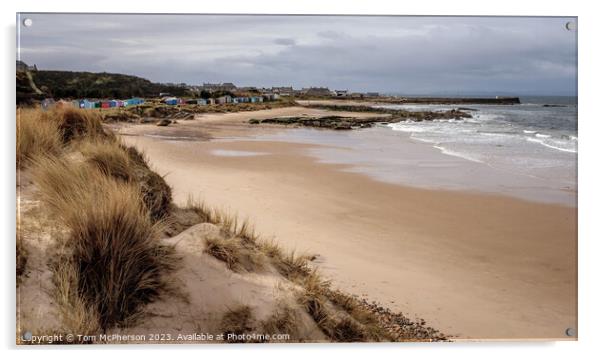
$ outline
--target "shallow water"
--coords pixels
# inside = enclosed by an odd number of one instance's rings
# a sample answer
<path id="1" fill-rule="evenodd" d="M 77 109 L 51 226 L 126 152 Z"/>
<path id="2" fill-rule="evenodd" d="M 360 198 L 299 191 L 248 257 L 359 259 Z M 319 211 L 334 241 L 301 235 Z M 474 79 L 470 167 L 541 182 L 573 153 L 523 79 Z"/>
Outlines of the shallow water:
<path id="1" fill-rule="evenodd" d="M 412 134 L 404 131 L 396 131 L 385 125 L 378 125 L 373 128 L 349 131 L 333 131 L 301 128 L 288 130 L 275 134 L 255 136 L 254 140 L 270 140 L 316 144 L 321 145 L 308 150 L 308 154 L 325 163 L 348 164 L 348 171 L 366 174 L 377 180 L 396 184 L 435 189 L 476 191 L 486 193 L 506 195 L 533 201 L 562 204 L 572 206 L 576 206 L 576 154 L 571 153 L 572 157 L 560 159 L 542 152 L 547 149 L 543 145 L 539 150 L 530 152 L 525 157 L 511 156 L 507 162 L 482 160 L 482 154 L 468 151 L 460 153 L 453 152 L 447 148 L 415 138 Z"/>

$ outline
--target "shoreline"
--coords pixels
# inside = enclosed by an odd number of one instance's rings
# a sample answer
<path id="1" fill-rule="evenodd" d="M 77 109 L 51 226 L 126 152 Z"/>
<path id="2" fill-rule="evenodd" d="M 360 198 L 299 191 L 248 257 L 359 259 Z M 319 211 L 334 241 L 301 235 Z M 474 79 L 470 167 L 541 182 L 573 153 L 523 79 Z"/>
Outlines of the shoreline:
<path id="1" fill-rule="evenodd" d="M 205 133 L 207 137 L 187 141 L 139 136 L 159 131 L 155 126 L 124 127 L 122 139 L 146 151 L 152 164 L 173 188 L 176 202 L 183 202 L 190 196 L 201 197 L 211 205 L 226 208 L 242 217 L 248 217 L 262 236 L 273 236 L 285 247 L 319 255 L 315 265 L 340 289 L 370 300 L 376 300 L 389 308 L 426 319 L 428 324 L 457 339 L 535 338 L 563 339 L 564 329 L 576 326 L 576 209 L 568 207 L 530 202 L 518 199 L 475 193 L 420 189 L 375 181 L 364 174 L 345 172 L 346 165 L 321 163 L 304 152 L 314 145 L 294 143 L 231 140 L 242 133 L 281 133 L 285 128 L 253 128 L 241 124 L 239 116 L 233 121 L 223 121 L 224 115 L 216 115 L 168 128 L 172 132 Z M 260 153 L 266 154 L 248 156 L 212 154 L 214 150 Z M 226 141 L 206 141 L 217 137 L 230 139 Z"/>

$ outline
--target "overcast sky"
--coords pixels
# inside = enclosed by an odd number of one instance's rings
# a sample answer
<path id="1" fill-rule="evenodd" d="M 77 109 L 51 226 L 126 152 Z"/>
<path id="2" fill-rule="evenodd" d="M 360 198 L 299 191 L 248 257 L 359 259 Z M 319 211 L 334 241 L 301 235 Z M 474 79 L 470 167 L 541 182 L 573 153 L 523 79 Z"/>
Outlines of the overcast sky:
<path id="1" fill-rule="evenodd" d="M 385 17 L 279 16 L 151 15 L 101 15 L 30 14 L 21 16 L 33 19 L 32 27 L 20 26 L 20 55 L 22 60 L 41 69 L 126 73 L 136 75 L 158 82 L 185 82 L 193 85 L 208 82 L 232 82 L 241 86 L 327 86 L 333 89 L 343 89 L 413 94 L 454 93 L 501 93 L 559 95 L 575 95 L 577 70 L 576 32 L 566 30 L 565 25 L 571 18 Z"/>

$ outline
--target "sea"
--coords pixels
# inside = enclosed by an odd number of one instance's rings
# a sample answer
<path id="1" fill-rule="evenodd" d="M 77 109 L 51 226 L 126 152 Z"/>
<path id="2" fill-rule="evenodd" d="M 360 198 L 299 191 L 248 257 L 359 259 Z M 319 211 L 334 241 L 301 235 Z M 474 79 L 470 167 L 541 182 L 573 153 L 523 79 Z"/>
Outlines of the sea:
<path id="1" fill-rule="evenodd" d="M 304 128 L 285 131 L 262 139 L 279 140 L 317 144 L 321 146 L 308 150 L 310 154 L 322 162 L 348 165 L 348 171 L 364 173 L 384 182 L 428 188 L 479 191 L 487 193 L 507 195 L 533 201 L 576 206 L 577 186 L 578 124 L 577 97 L 525 97 L 520 97 L 521 103 L 513 105 L 438 105 L 424 104 L 382 105 L 377 107 L 421 111 L 425 110 L 442 111 L 461 108 L 473 117 L 460 120 L 408 121 L 389 124 L 379 124 L 372 128 L 350 131 L 328 131 Z"/>

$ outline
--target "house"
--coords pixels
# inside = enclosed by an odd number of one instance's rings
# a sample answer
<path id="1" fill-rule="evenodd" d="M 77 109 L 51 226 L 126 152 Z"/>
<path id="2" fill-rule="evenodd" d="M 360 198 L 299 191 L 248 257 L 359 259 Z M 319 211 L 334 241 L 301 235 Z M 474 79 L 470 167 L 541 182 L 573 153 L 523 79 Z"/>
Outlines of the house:
<path id="1" fill-rule="evenodd" d="M 290 87 L 272 87 L 271 92 L 272 90 L 272 93 L 281 95 L 286 96 L 290 96 L 294 94 L 294 91 L 292 86 L 288 86 Z"/>
<path id="2" fill-rule="evenodd" d="M 303 94 L 310 96 L 331 96 L 331 92 L 329 88 L 325 87 L 311 87 L 309 88 L 304 88 L 302 91 Z"/>
<path id="3" fill-rule="evenodd" d="M 224 91 L 228 91 L 231 92 L 236 90 L 238 88 L 232 83 L 203 83 L 203 84 L 200 88 L 200 90 L 204 90 L 210 92 Z"/>
<path id="4" fill-rule="evenodd" d="M 232 83 L 223 83 L 221 86 L 221 90 L 224 91 L 232 91 L 237 89 L 237 87 Z"/>

